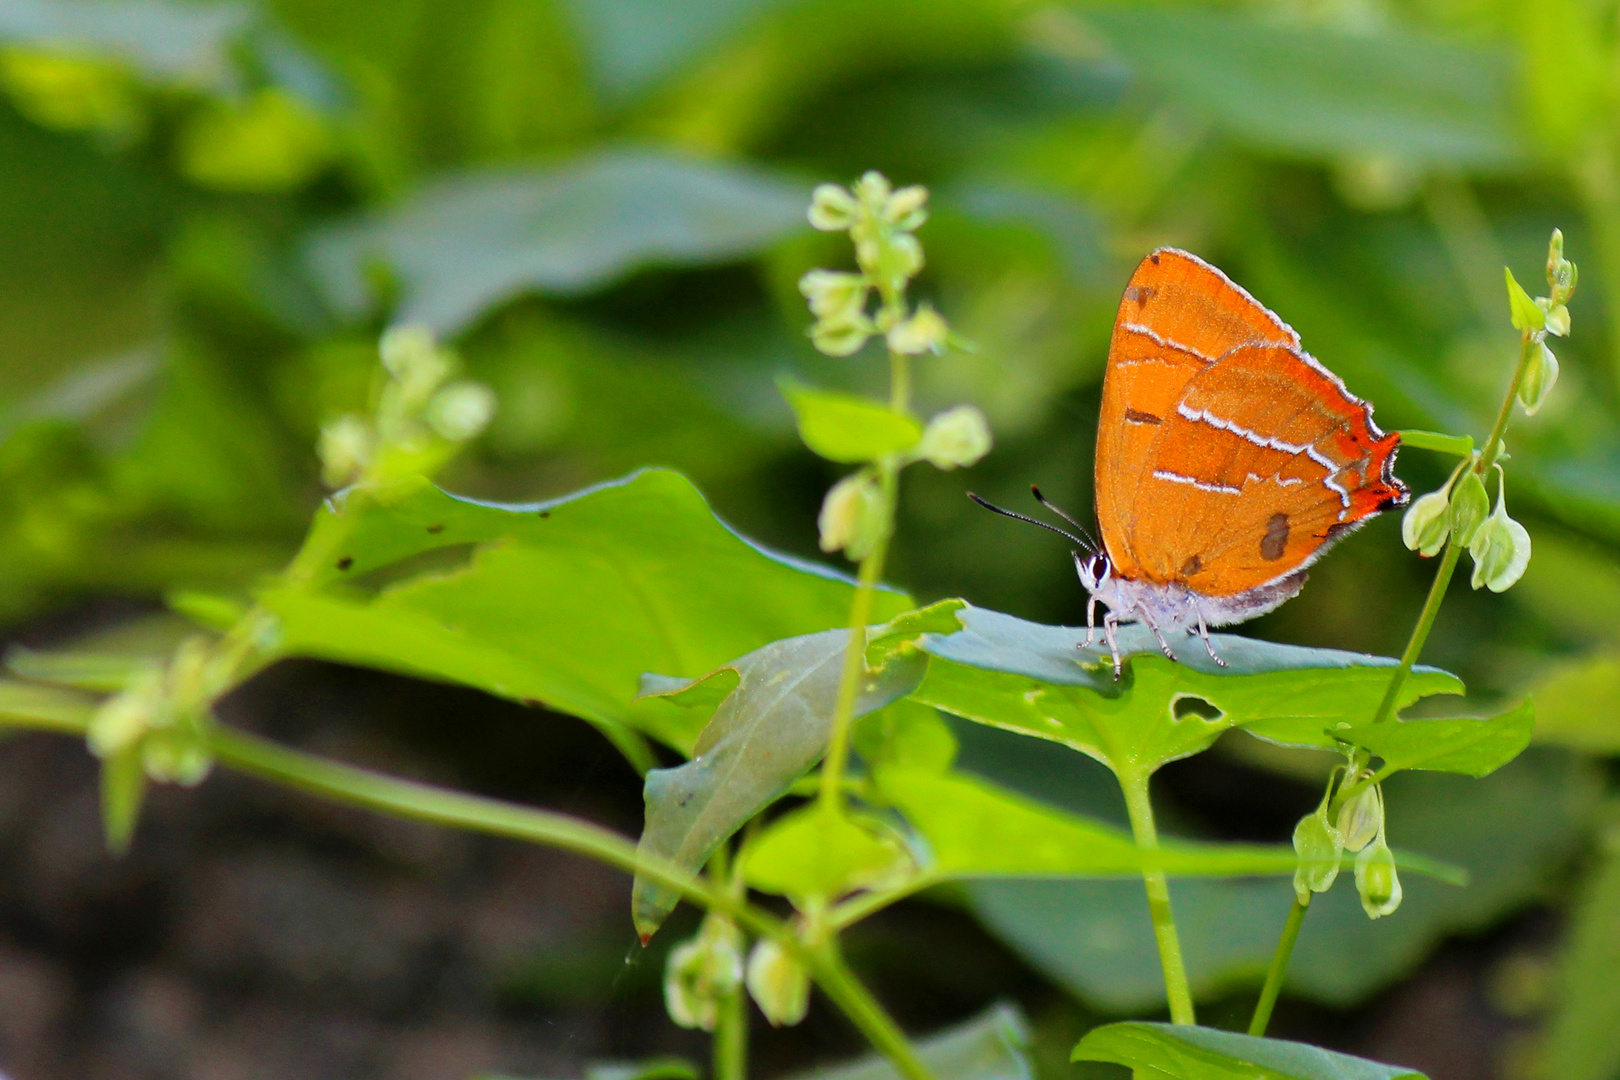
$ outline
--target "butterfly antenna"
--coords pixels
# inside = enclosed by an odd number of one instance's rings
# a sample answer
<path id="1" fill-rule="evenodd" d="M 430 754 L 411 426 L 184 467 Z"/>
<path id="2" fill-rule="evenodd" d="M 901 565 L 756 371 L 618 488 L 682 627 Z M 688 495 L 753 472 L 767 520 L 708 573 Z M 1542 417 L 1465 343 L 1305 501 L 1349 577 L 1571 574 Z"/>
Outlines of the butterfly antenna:
<path id="1" fill-rule="evenodd" d="M 1096 542 L 1092 539 L 1089 531 L 1068 513 L 1046 499 L 1036 485 L 1032 484 L 1031 491 L 1037 502 L 1043 507 L 1056 514 L 1075 528 L 1081 535 L 1087 539 L 1087 546 L 1093 549 L 1097 548 Z"/>
<path id="2" fill-rule="evenodd" d="M 1038 526 L 1063 536 L 1082 548 L 1092 547 L 1087 541 L 1061 528 L 1035 518 L 1006 509 L 993 504 L 969 491 L 968 497 L 984 508 L 1001 515 Z"/>

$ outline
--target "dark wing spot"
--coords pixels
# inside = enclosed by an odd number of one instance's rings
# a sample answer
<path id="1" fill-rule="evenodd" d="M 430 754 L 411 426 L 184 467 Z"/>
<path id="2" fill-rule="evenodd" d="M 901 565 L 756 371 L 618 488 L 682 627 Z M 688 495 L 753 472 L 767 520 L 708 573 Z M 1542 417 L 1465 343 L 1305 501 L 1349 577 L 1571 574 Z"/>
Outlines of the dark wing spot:
<path id="1" fill-rule="evenodd" d="M 1275 561 L 1283 556 L 1289 536 L 1289 520 L 1287 514 L 1279 512 L 1272 515 L 1267 524 L 1267 530 L 1260 543 L 1260 552 L 1263 558 L 1269 561 Z"/>
<path id="2" fill-rule="evenodd" d="M 352 557 L 346 556 L 338 560 L 335 567 L 340 571 L 346 571 L 352 566 L 354 561 Z"/>
<path id="3" fill-rule="evenodd" d="M 1150 260 L 1154 265 L 1158 265 L 1160 262 L 1160 254 L 1155 253 L 1150 256 Z"/>
<path id="4" fill-rule="evenodd" d="M 426 531 L 431 534 L 437 534 L 443 532 L 445 528 L 445 524 L 439 523 L 426 526 Z"/>
<path id="5" fill-rule="evenodd" d="M 1124 298 L 1137 303 L 1139 307 L 1145 306 L 1159 291 L 1157 286 L 1132 286 L 1125 289 Z"/>
<path id="6" fill-rule="evenodd" d="M 1337 522 L 1329 525 L 1323 535 L 1323 540 L 1331 542 L 1340 535 L 1353 529 L 1359 523 L 1353 522 Z"/>
<path id="7" fill-rule="evenodd" d="M 1194 554 L 1185 561 L 1180 570 L 1181 577 L 1190 577 L 1200 572 L 1202 568 L 1202 563 L 1199 555 Z"/>
<path id="8" fill-rule="evenodd" d="M 1124 416 L 1125 420 L 1131 423 L 1151 425 L 1159 425 L 1163 423 L 1162 418 L 1153 414 L 1127 407 Z"/>

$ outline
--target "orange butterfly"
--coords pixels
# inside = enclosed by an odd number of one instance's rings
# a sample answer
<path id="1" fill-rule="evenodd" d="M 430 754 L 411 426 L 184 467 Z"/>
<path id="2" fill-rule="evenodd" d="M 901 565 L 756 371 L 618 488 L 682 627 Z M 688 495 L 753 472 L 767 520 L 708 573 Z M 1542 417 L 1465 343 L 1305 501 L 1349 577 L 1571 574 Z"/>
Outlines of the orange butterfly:
<path id="1" fill-rule="evenodd" d="M 1405 504 L 1410 493 L 1392 472 L 1400 436 L 1377 429 L 1370 405 L 1352 396 L 1337 377 L 1300 348 L 1297 333 L 1214 267 L 1185 252 L 1162 247 L 1143 260 L 1129 281 L 1116 318 L 1105 375 L 1095 465 L 1096 507 L 1103 549 L 1074 554 L 1080 579 L 1090 593 L 1088 628 L 1094 627 L 1097 601 L 1108 605 L 1102 626 L 1118 676 L 1122 665 L 1115 629 L 1121 620 L 1140 620 L 1151 630 L 1167 657 L 1176 657 L 1164 633 L 1178 629 L 1199 635 L 1218 664 L 1207 628 L 1237 623 L 1270 611 L 1299 592 L 1308 568 L 1329 546 L 1380 511 Z"/>

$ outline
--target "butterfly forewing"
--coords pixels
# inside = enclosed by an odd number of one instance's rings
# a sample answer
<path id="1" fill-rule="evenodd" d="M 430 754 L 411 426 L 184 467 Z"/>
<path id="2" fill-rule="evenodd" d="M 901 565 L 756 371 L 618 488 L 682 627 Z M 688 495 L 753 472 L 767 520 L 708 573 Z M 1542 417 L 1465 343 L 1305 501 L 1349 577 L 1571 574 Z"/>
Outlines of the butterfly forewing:
<path id="1" fill-rule="evenodd" d="M 1228 352 L 1246 344 L 1298 345 L 1298 337 L 1290 328 L 1221 273 L 1195 257 L 1173 249 L 1158 249 L 1141 262 L 1128 284 L 1117 315 L 1105 375 L 1096 460 L 1096 509 L 1104 544 L 1117 572 L 1127 577 L 1142 577 L 1144 553 L 1133 544 L 1134 499 L 1163 424 L 1171 418 L 1188 382 Z"/>

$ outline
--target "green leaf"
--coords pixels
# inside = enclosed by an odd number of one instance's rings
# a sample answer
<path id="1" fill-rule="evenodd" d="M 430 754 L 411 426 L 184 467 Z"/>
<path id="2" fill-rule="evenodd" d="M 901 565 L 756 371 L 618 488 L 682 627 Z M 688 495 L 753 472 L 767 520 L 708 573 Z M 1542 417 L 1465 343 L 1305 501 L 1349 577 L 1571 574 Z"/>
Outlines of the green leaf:
<path id="1" fill-rule="evenodd" d="M 83 736 L 97 708 L 96 700 L 82 693 L 61 687 L 35 685 L 10 679 L 0 679 L 0 726 L 19 726 L 60 732 L 64 734 Z"/>
<path id="2" fill-rule="evenodd" d="M 59 50 L 71 42 L 72 52 L 121 59 L 154 83 L 228 91 L 236 68 L 232 53 L 253 17 L 247 9 L 227 4 L 200 5 L 149 0 L 138 2 L 84 4 L 52 2 L 9 3 L 0 8 L 0 40 L 29 43 Z"/>
<path id="3" fill-rule="evenodd" d="M 1503 267 L 1510 304 L 1511 321 L 1514 328 L 1523 331 L 1541 330 L 1545 324 L 1545 314 L 1518 283 L 1509 268 Z"/>
<path id="4" fill-rule="evenodd" d="M 650 150 L 608 148 L 553 167 L 514 167 L 463 175 L 427 188 L 387 215 L 327 230 L 314 240 L 309 258 L 331 304 L 350 318 L 362 319 L 375 305 L 367 268 L 381 263 L 397 276 L 402 294 L 394 321 L 425 324 L 444 336 L 465 329 L 495 307 L 530 292 L 570 296 L 597 290 L 637 269 L 657 265 L 700 265 L 748 258 L 790 233 L 804 228 L 805 186 L 757 170 Z"/>
<path id="5" fill-rule="evenodd" d="M 849 637 L 848 630 L 834 630 L 773 642 L 724 666 L 737 672 L 737 686 L 719 705 L 694 746 L 692 760 L 679 767 L 649 771 L 645 784 L 646 821 L 639 850 L 695 873 L 723 840 L 786 792 L 793 782 L 816 762 L 825 750 Z M 869 674 L 856 705 L 857 716 L 879 709 L 914 690 L 927 665 L 926 655 L 902 653 L 882 671 Z M 679 896 L 638 876 L 633 891 L 633 915 L 643 938 L 654 933 Z"/>
<path id="6" fill-rule="evenodd" d="M 1139 875 L 1146 865 L 1158 865 L 1171 875 L 1216 876 L 1293 874 L 1297 859 L 1291 847 L 1167 842 L 1157 854 L 1143 852 L 1123 830 L 1019 796 L 982 779 L 961 773 L 941 773 L 924 769 L 896 767 L 879 769 L 875 777 L 876 795 L 897 809 L 926 841 L 924 872 L 929 880 L 999 877 L 1129 877 Z"/>
<path id="7" fill-rule="evenodd" d="M 101 760 L 100 783 L 100 803 L 105 842 L 110 853 L 121 855 L 127 851 L 138 821 L 139 813 L 144 801 L 147 785 L 143 748 L 139 741 Z"/>
<path id="8" fill-rule="evenodd" d="M 1620 1015 L 1620 982 L 1614 975 L 1620 964 L 1620 852 L 1611 840 L 1577 896 L 1557 961 L 1557 980 L 1552 1011 L 1540 1031 L 1538 1074 L 1566 1080 L 1610 1080 L 1620 1072 L 1620 1039 L 1615 1038 L 1615 1018 Z"/>
<path id="9" fill-rule="evenodd" d="M 784 378 L 779 384 L 782 393 L 794 410 L 801 438 L 813 452 L 831 461 L 847 464 L 872 462 L 888 454 L 902 452 L 916 445 L 922 435 L 922 426 L 914 417 L 894 410 L 882 403 L 846 393 L 814 389 Z"/>
<path id="10" fill-rule="evenodd" d="M 897 885 L 917 870 L 899 839 L 875 822 L 858 820 L 846 814 L 828 809 L 819 799 L 778 819 L 744 849 L 745 878 L 751 887 L 792 898 L 802 907 L 806 899 L 834 900 L 856 890 Z"/>
<path id="11" fill-rule="evenodd" d="M 1465 890 L 1418 877 L 1404 879 L 1404 901 L 1397 914 L 1373 924 L 1362 911 L 1356 892 L 1345 880 L 1314 899 L 1290 965 L 1286 991 L 1335 1007 L 1349 1007 L 1408 972 L 1452 934 L 1477 934 L 1510 913 L 1539 900 L 1583 838 L 1597 792 L 1592 771 L 1570 755 L 1532 750 L 1486 779 L 1417 771 L 1395 775 L 1384 785 L 1391 842 L 1465 867 L 1472 883 Z M 1163 1007 L 1165 989 L 1140 881 L 972 881 L 963 886 L 979 919 L 1037 968 L 1097 1009 L 1117 1014 Z M 1259 985 L 1294 897 L 1290 881 L 1172 880 L 1171 891 L 1195 996 L 1204 997 Z M 1095 786 L 1112 788 L 1111 778 L 1096 768 Z"/>
<path id="12" fill-rule="evenodd" d="M 949 767 L 957 752 L 957 741 L 949 726 L 935 709 L 909 699 L 902 699 L 857 721 L 853 728 L 853 747 L 868 766 L 874 769 L 896 766 L 941 773 Z"/>
<path id="13" fill-rule="evenodd" d="M 1180 664 L 1161 657 L 1149 629 L 1139 626 L 1120 627 L 1121 652 L 1133 656 L 1123 680 L 1114 682 L 1105 643 L 1082 648 L 1085 631 L 1032 623 L 970 606 L 957 613 L 965 629 L 957 634 L 924 637 L 922 646 L 937 659 L 915 698 L 965 718 L 1068 745 L 1118 770 L 1151 770 L 1206 748 L 1223 731 L 1238 725 L 1261 737 L 1291 745 L 1335 747 L 1327 729 L 1372 714 L 1387 687 L 1394 660 L 1359 654 L 1284 646 L 1226 635 L 1211 638 L 1228 667 L 1216 666 L 1196 641 L 1188 640 Z M 1403 686 L 1401 705 L 1432 693 L 1461 692 L 1461 682 L 1443 671 L 1416 668 Z"/>
<path id="14" fill-rule="evenodd" d="M 865 659 L 869 667 L 881 667 L 898 648 L 914 647 L 921 634 L 951 634 L 963 629 L 957 613 L 967 606 L 965 601 L 958 599 L 945 599 L 898 616 L 882 626 L 869 631 Z"/>
<path id="15" fill-rule="evenodd" d="M 1536 742 L 1563 746 L 1598 754 L 1620 754 L 1620 653 L 1603 652 L 1557 667 L 1538 684 L 1533 692 L 1536 720 L 1533 737 Z"/>
<path id="16" fill-rule="evenodd" d="M 132 679 L 150 668 L 151 660 L 143 656 L 71 651 L 54 652 L 38 651 L 17 645 L 6 652 L 5 661 L 7 667 L 24 678 L 91 691 L 109 693 L 123 689 Z"/>
<path id="17" fill-rule="evenodd" d="M 1027 1056 L 1030 1033 L 1027 1021 L 1014 1005 L 1000 1004 L 961 1025 L 914 1041 L 914 1048 L 937 1080 L 1032 1080 L 1033 1072 Z M 786 1080 L 901 1080 L 889 1060 L 874 1054 L 851 1063 L 794 1073 Z"/>
<path id="18" fill-rule="evenodd" d="M 1082 16 L 1114 53 L 1187 107 L 1210 116 L 1241 137 L 1265 148 L 1332 160 L 1355 154 L 1393 156 L 1413 162 L 1499 168 L 1520 158 L 1511 68 L 1505 53 L 1448 43 L 1404 29 L 1380 33 L 1355 33 L 1180 6 L 1092 8 Z"/>
<path id="19" fill-rule="evenodd" d="M 1142 1022 L 1108 1024 L 1087 1033 L 1075 1048 L 1070 1060 L 1108 1062 L 1129 1067 L 1139 1080 L 1162 1080 L 1165 1076 L 1181 1080 L 1396 1080 L 1410 1077 L 1423 1078 L 1423 1074 L 1411 1069 L 1387 1065 L 1297 1042 L 1262 1038 L 1198 1026 Z"/>
<path id="20" fill-rule="evenodd" d="M 643 671 L 693 679 L 767 643 L 844 624 L 853 594 L 852 582 L 830 570 L 768 551 L 736 534 L 716 518 L 692 483 L 671 470 L 648 470 L 553 501 L 524 505 L 482 503 L 452 496 L 422 482 L 385 501 L 359 489 L 323 508 L 293 574 L 307 585 L 280 584 L 261 594 L 262 604 L 277 617 L 281 653 L 319 657 L 470 685 L 508 699 L 537 702 L 612 730 L 634 727 L 685 751 L 691 748 L 706 718 L 657 698 L 635 701 Z M 903 594 L 879 591 L 874 615 L 887 620 L 911 607 Z"/>
<path id="21" fill-rule="evenodd" d="M 1534 704 L 1528 699 L 1515 708 L 1492 718 L 1472 718 L 1393 720 L 1378 724 L 1368 722 L 1335 729 L 1333 734 L 1347 743 L 1362 747 L 1383 760 L 1385 770 L 1421 769 L 1484 777 L 1506 764 L 1527 748 L 1535 722 Z"/>
<path id="22" fill-rule="evenodd" d="M 1402 446 L 1406 446 L 1463 457 L 1468 457 L 1473 451 L 1475 445 L 1471 436 L 1459 436 L 1436 432 L 1419 430 L 1403 430 L 1398 432 Z"/>

